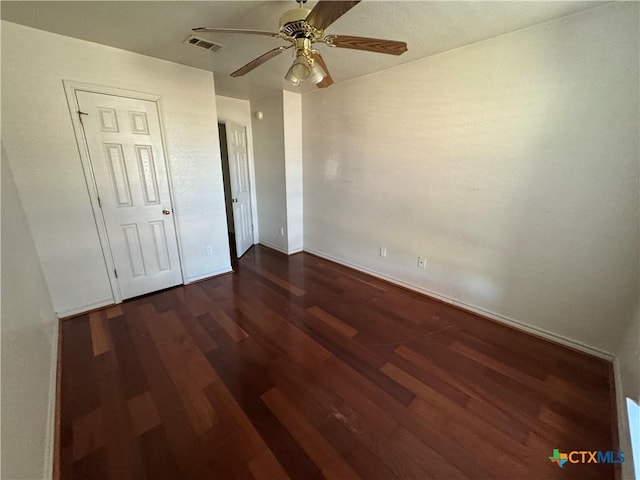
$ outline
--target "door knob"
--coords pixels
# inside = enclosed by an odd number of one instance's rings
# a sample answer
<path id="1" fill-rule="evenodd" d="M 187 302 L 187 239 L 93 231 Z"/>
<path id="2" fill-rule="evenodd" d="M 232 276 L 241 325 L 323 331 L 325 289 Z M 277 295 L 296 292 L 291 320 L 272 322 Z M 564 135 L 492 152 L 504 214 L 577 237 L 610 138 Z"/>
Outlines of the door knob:
<path id="1" fill-rule="evenodd" d="M 165 215 L 170 215 L 171 211 L 168 209 L 163 209 L 162 212 Z"/>

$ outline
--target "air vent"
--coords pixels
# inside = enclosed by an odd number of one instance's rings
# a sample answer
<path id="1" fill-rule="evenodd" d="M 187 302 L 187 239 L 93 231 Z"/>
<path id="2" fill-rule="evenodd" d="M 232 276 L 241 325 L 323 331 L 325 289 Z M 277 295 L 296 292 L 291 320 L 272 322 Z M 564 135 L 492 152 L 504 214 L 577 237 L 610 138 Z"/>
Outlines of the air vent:
<path id="1" fill-rule="evenodd" d="M 195 35 L 191 35 L 185 39 L 183 43 L 189 44 L 203 48 L 209 50 L 213 52 L 217 52 L 225 46 L 217 44 L 199 37 L 193 36 Z"/>

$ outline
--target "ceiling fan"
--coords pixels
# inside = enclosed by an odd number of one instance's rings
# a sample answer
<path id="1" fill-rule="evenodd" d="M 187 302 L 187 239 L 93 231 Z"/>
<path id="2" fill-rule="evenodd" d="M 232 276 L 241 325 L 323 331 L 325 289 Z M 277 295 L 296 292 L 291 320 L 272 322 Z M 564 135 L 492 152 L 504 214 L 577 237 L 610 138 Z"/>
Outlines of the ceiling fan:
<path id="1" fill-rule="evenodd" d="M 232 73 L 231 77 L 241 77 L 289 48 L 295 48 L 295 59 L 284 78 L 296 87 L 303 81 L 309 79 L 320 88 L 325 88 L 334 83 L 321 54 L 312 46 L 316 43 L 322 43 L 330 47 L 344 48 L 396 55 L 400 55 L 408 50 L 405 42 L 346 35 L 325 34 L 324 30 L 361 1 L 319 0 L 312 10 L 302 7 L 307 0 L 296 0 L 300 7 L 286 11 L 280 18 L 280 27 L 278 32 L 229 28 L 201 27 L 192 29 L 196 32 L 227 33 L 236 33 L 268 36 L 283 39 L 291 44 L 279 46 L 263 54 Z"/>

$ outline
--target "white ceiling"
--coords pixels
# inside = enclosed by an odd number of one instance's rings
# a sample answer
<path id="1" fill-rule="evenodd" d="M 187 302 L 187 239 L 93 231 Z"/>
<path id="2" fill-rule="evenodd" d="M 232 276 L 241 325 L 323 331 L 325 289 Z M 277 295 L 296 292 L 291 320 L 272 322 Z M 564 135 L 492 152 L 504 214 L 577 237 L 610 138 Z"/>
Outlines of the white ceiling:
<path id="1" fill-rule="evenodd" d="M 252 99 L 283 89 L 307 92 L 315 87 L 309 83 L 297 89 L 282 79 L 292 59 L 292 53 L 286 52 L 241 78 L 230 78 L 230 73 L 254 58 L 285 42 L 270 37 L 230 34 L 197 34 L 226 46 L 216 53 L 182 43 L 194 27 L 203 26 L 244 28 L 277 31 L 279 16 L 288 9 L 298 7 L 294 1 L 64 1 L 1 1 L 1 16 L 4 20 L 213 71 L 218 94 L 237 98 Z M 589 1 L 524 1 L 520 2 L 450 1 L 378 1 L 368 0 L 357 5 L 327 29 L 327 33 L 357 35 L 406 41 L 409 51 L 399 57 L 388 55 L 319 46 L 336 83 L 554 19 L 606 3 Z M 307 7 L 312 8 L 316 1 L 309 1 Z"/>

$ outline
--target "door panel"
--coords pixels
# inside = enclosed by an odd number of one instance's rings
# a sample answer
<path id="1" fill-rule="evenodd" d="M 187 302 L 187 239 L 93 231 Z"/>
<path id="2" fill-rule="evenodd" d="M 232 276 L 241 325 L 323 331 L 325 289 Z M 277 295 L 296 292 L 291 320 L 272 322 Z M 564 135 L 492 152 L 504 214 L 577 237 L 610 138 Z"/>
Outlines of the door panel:
<path id="1" fill-rule="evenodd" d="M 176 236 L 157 107 L 154 102 L 101 94 L 77 91 L 76 95 L 82 114 L 82 121 L 108 238 L 110 251 L 116 268 L 118 285 L 123 299 L 129 298 L 181 284 L 182 280 Z"/>
<path id="2" fill-rule="evenodd" d="M 230 121 L 225 122 L 232 200 L 237 257 L 241 257 L 253 244 L 253 232 L 248 161 L 248 153 L 245 128 Z"/>

